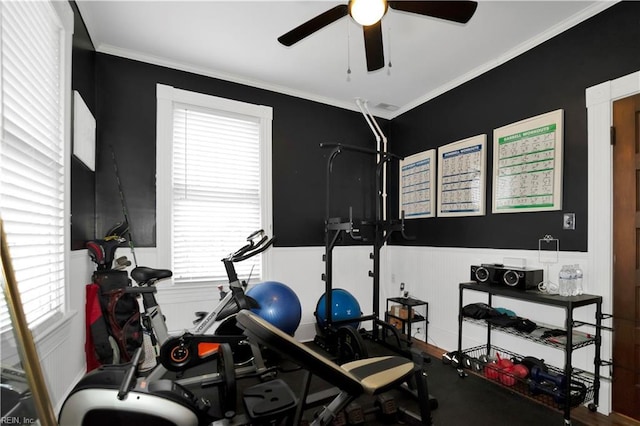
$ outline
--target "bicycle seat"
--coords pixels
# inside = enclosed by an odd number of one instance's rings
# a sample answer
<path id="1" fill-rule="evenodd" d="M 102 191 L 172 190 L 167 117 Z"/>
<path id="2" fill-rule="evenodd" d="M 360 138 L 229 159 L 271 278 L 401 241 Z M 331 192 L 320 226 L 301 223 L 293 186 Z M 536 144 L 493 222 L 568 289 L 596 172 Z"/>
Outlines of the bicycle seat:
<path id="1" fill-rule="evenodd" d="M 131 276 L 138 285 L 152 285 L 157 281 L 162 279 L 172 277 L 172 271 L 164 269 L 157 269 L 146 267 L 135 267 L 131 272 Z"/>

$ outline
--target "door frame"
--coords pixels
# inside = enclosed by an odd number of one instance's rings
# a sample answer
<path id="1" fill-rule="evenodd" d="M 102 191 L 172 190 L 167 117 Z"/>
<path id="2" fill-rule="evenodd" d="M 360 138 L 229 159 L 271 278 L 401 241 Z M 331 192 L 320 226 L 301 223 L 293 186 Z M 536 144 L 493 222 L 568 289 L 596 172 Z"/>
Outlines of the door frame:
<path id="1" fill-rule="evenodd" d="M 587 271 L 589 278 L 587 285 L 590 292 L 603 296 L 603 313 L 612 313 L 613 271 L 613 155 L 610 141 L 613 118 L 613 101 L 640 93 L 640 71 L 587 88 L 585 94 L 587 111 L 588 171 L 588 254 L 589 264 Z M 609 381 L 602 381 L 599 412 L 606 414 L 611 413 L 611 387 Z M 609 361 L 612 357 L 612 344 L 611 333 L 605 331 L 602 336 L 602 344 L 601 359 Z M 605 321 L 604 325 L 611 326 L 611 321 Z"/>

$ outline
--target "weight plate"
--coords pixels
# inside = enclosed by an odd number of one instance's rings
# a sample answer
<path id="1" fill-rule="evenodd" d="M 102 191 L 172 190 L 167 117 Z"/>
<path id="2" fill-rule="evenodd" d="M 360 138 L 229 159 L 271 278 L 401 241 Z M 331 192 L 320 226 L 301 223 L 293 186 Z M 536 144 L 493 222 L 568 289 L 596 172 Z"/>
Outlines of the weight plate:
<path id="1" fill-rule="evenodd" d="M 230 344 L 222 343 L 218 350 L 217 371 L 220 376 L 220 386 L 219 390 L 221 406 L 222 406 L 224 412 L 236 412 L 236 387 L 235 366 L 233 360 L 233 354 Z"/>
<path id="2" fill-rule="evenodd" d="M 365 344 L 359 332 L 353 327 L 348 325 L 339 327 L 337 331 L 338 347 L 337 354 L 339 363 L 341 364 L 355 360 L 367 358 L 368 354 Z"/>

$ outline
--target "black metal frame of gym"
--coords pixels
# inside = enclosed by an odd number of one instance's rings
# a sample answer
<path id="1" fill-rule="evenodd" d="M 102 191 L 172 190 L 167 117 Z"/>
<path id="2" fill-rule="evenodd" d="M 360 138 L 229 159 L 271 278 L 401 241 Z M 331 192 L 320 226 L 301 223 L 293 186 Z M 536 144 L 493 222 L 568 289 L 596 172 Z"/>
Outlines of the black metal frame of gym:
<path id="1" fill-rule="evenodd" d="M 327 318 L 323 326 L 317 325 L 315 343 L 337 357 L 339 363 L 367 357 L 367 352 L 362 339 L 363 336 L 383 345 L 396 352 L 410 358 L 414 357 L 395 327 L 379 318 L 380 300 L 380 251 L 394 232 L 398 232 L 406 239 L 413 239 L 405 234 L 404 225 L 404 212 L 402 212 L 400 220 L 386 220 L 383 213 L 384 198 L 382 191 L 383 171 L 386 164 L 392 160 L 402 160 L 403 158 L 387 152 L 338 143 L 330 144 L 322 143 L 320 148 L 333 148 L 328 158 L 326 174 L 327 180 L 325 230 L 325 253 L 323 257 L 325 264 L 325 272 L 322 276 L 325 286 L 325 310 Z M 373 314 L 337 321 L 332 320 L 332 284 L 333 250 L 340 238 L 345 234 L 355 241 L 371 242 L 373 250 L 369 257 L 373 260 L 373 271 L 369 271 L 369 275 L 373 280 Z M 330 217 L 332 167 L 335 158 L 344 151 L 348 151 L 377 156 L 375 175 L 375 219 L 371 221 L 360 221 L 359 227 L 355 225 L 351 207 L 348 219 Z M 355 321 L 372 321 L 372 331 L 362 333 L 349 324 Z M 361 227 L 373 232 L 373 238 L 370 232 L 363 236 Z"/>

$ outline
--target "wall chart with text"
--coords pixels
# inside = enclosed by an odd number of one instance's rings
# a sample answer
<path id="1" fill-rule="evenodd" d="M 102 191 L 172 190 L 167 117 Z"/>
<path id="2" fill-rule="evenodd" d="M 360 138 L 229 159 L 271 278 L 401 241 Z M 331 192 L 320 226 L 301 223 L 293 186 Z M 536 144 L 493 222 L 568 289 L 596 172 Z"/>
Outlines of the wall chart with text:
<path id="1" fill-rule="evenodd" d="M 561 209 L 563 124 L 563 109 L 551 112 L 508 125 L 494 130 L 493 204 L 492 213 L 525 212 Z"/>
<path id="2" fill-rule="evenodd" d="M 485 187 L 486 135 L 480 135 L 449 144 L 438 148 L 438 216 L 477 216 L 485 214 Z"/>
<path id="3" fill-rule="evenodd" d="M 407 157 L 400 162 L 400 212 L 404 211 L 404 217 L 407 219 L 435 217 L 435 198 L 434 194 L 435 180 L 435 149 L 415 154 Z"/>

